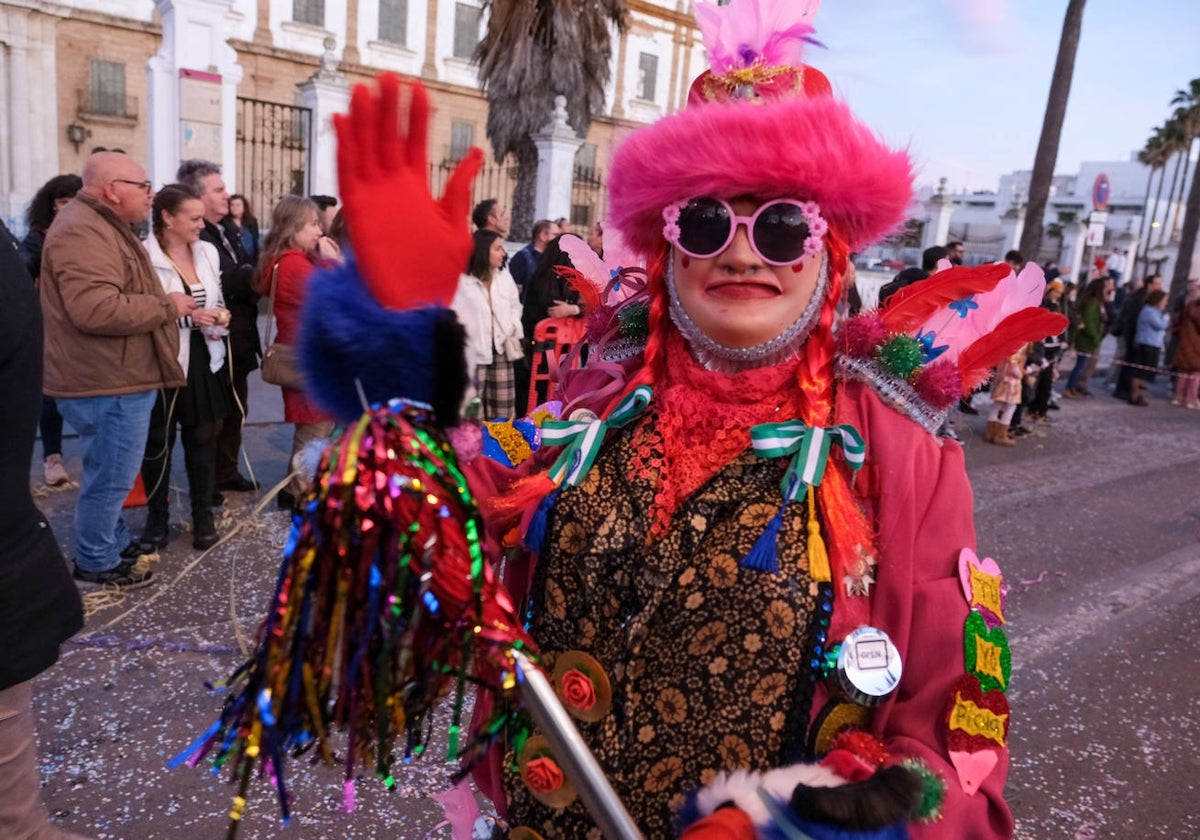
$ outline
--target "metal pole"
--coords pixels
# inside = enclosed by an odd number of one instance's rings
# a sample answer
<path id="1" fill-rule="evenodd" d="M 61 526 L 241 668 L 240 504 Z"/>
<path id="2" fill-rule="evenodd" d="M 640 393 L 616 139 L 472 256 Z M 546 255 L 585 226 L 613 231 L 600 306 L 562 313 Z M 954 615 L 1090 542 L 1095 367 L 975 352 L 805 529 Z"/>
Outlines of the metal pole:
<path id="1" fill-rule="evenodd" d="M 544 675 L 522 651 L 514 651 L 521 694 L 535 722 L 554 750 L 554 756 L 578 792 L 585 806 L 607 840 L 643 840 L 643 837 L 577 730 L 570 716 L 562 706 L 549 682 Z"/>

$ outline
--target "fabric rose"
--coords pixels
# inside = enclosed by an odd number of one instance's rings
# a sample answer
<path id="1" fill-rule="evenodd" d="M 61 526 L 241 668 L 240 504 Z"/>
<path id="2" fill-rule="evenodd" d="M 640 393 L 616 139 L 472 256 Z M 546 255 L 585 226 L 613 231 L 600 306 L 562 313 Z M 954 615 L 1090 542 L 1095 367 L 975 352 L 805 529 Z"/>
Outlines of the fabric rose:
<path id="1" fill-rule="evenodd" d="M 529 787 L 536 792 L 545 794 L 559 790 L 563 785 L 565 780 L 563 772 L 554 760 L 547 755 L 530 760 L 526 766 L 526 776 Z"/>
<path id="2" fill-rule="evenodd" d="M 578 669 L 570 669 L 563 674 L 561 681 L 563 699 L 569 706 L 583 711 L 587 711 L 593 708 L 597 701 L 596 693 L 594 684 L 590 678 Z"/>

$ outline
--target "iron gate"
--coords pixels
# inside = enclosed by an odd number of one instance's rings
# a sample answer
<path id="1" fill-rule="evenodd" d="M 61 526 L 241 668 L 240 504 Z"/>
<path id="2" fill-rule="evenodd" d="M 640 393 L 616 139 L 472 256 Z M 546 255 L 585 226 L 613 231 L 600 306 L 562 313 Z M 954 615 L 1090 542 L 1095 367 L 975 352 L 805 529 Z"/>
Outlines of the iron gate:
<path id="1" fill-rule="evenodd" d="M 276 203 L 286 194 L 307 195 L 311 145 L 311 109 L 295 106 L 237 97 L 237 174 L 239 191 L 247 197 L 256 216 L 265 226 Z"/>

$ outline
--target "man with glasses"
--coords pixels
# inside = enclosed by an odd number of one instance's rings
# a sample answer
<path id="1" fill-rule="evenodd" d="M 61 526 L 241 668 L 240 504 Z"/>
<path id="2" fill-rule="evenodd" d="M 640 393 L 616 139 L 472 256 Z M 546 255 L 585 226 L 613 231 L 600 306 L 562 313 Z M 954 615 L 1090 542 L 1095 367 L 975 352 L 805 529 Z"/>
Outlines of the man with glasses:
<path id="1" fill-rule="evenodd" d="M 80 436 L 83 453 L 83 476 L 76 506 L 74 577 L 82 585 L 134 588 L 151 583 L 152 572 L 135 567 L 139 546 L 121 516 L 122 506 L 140 471 L 152 409 L 158 389 L 183 387 L 187 381 L 177 361 L 179 336 L 176 321 L 196 308 L 188 294 L 165 293 L 132 226 L 148 220 L 154 195 L 143 167 L 123 153 L 103 152 L 92 155 L 84 165 L 82 190 L 58 214 L 46 237 L 39 286 L 45 327 L 45 393 L 57 399 L 60 412 Z"/>

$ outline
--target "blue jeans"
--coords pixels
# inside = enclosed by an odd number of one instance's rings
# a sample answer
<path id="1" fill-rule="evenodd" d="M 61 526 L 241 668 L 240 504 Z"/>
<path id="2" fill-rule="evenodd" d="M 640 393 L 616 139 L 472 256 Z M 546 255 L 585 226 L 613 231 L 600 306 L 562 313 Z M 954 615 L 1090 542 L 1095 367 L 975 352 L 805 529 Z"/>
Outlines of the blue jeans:
<path id="1" fill-rule="evenodd" d="M 1085 369 L 1087 367 L 1092 355 L 1099 352 L 1098 348 L 1089 353 L 1077 352 L 1075 363 L 1069 375 L 1065 388 L 1074 391 L 1079 385 Z M 1082 383 L 1086 388 L 1086 381 Z"/>
<path id="2" fill-rule="evenodd" d="M 79 434 L 83 456 L 83 472 L 75 511 L 75 563 L 82 571 L 96 572 L 111 570 L 121 563 L 120 552 L 132 542 L 133 536 L 122 518 L 122 506 L 136 480 L 145 450 L 150 418 L 157 391 L 146 391 L 132 394 L 57 400 L 58 409 L 64 418 Z"/>

